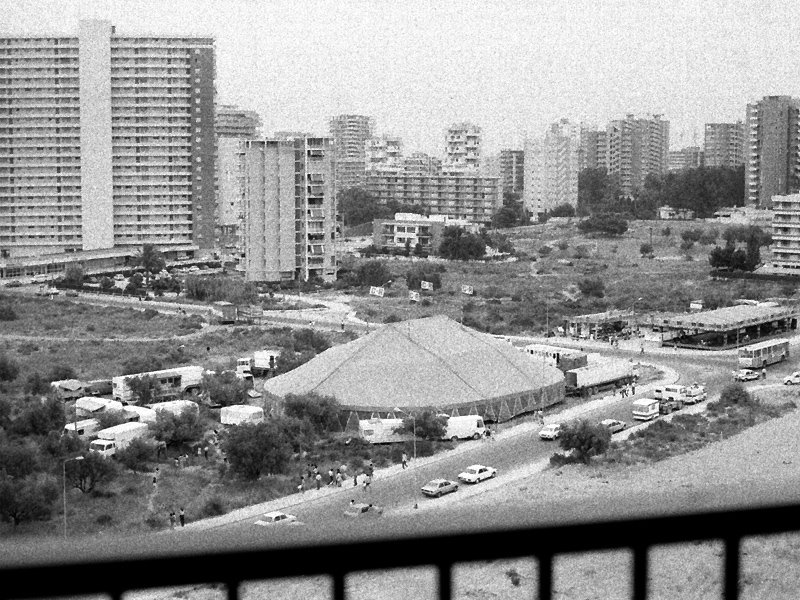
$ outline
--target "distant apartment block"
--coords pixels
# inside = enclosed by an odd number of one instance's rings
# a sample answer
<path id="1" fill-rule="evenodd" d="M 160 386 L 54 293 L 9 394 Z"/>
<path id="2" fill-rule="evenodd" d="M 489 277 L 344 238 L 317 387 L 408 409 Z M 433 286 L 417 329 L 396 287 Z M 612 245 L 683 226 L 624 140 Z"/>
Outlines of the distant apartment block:
<path id="1" fill-rule="evenodd" d="M 472 223 L 489 224 L 493 215 L 502 205 L 499 178 L 462 175 L 411 175 L 404 173 L 399 175 L 387 174 L 376 174 L 367 176 L 367 192 L 377 202 L 383 204 L 393 201 L 417 208 L 428 216 L 442 215 L 455 219 L 462 219 Z"/>
<path id="2" fill-rule="evenodd" d="M 745 182 L 745 200 L 747 205 L 764 208 L 769 208 L 773 196 L 794 194 L 800 191 L 800 100 L 787 96 L 768 96 L 755 103 L 747 105 L 747 123 Z"/>
<path id="3" fill-rule="evenodd" d="M 564 119 L 549 126 L 544 137 L 531 137 L 526 140 L 525 153 L 525 171 L 523 200 L 525 208 L 533 215 L 538 217 L 547 213 L 556 207 L 565 204 L 576 207 L 578 198 L 578 184 L 580 145 L 580 127 Z"/>
<path id="4" fill-rule="evenodd" d="M 667 171 L 678 171 L 688 169 L 698 168 L 704 165 L 704 154 L 700 147 L 696 146 L 692 146 L 668 152 L 668 162 Z"/>
<path id="5" fill-rule="evenodd" d="M 607 168 L 607 137 L 605 131 L 599 129 L 595 126 L 581 125 L 580 132 L 579 171 L 587 169 Z"/>
<path id="6" fill-rule="evenodd" d="M 789 195 L 777 195 L 772 197 L 772 258 L 771 265 L 772 269 L 784 270 L 795 273 L 800 273 L 800 194 L 793 194 Z"/>
<path id="7" fill-rule="evenodd" d="M 421 152 L 414 152 L 402 159 L 403 170 L 406 175 L 422 176 L 423 175 L 440 175 L 442 172 L 442 159 L 431 156 Z"/>
<path id="8" fill-rule="evenodd" d="M 501 150 L 500 155 L 500 174 L 502 185 L 502 191 L 505 193 L 512 193 L 522 195 L 524 188 L 524 150 Z"/>
<path id="9" fill-rule="evenodd" d="M 243 109 L 233 105 L 218 105 L 216 109 L 215 126 L 215 131 L 218 137 L 229 137 L 247 139 L 254 139 L 261 136 L 261 129 L 262 125 L 261 120 L 257 112 Z"/>
<path id="10" fill-rule="evenodd" d="M 275 282 L 319 278 L 325 281 L 335 281 L 337 272 L 335 250 L 338 225 L 336 210 L 333 163 L 334 145 L 330 138 L 297 138 L 293 140 L 249 140 L 243 143 L 242 159 L 245 176 L 244 193 L 244 223 L 242 236 L 244 245 L 244 273 L 247 281 Z"/>
<path id="11" fill-rule="evenodd" d="M 373 221 L 373 245 L 383 249 L 403 249 L 407 245 L 413 252 L 419 243 L 422 250 L 427 253 L 435 252 L 441 244 L 445 227 L 452 226 L 458 226 L 472 233 L 476 233 L 481 229 L 479 225 L 464 220 L 452 219 L 442 215 L 426 216 L 413 213 L 396 213 L 393 219 L 377 219 Z"/>
<path id="12" fill-rule="evenodd" d="M 482 130 L 479 126 L 466 122 L 452 124 L 447 130 L 445 136 L 445 156 L 442 166 L 444 173 L 475 173 L 481 165 Z"/>
<path id="13" fill-rule="evenodd" d="M 333 139 L 335 154 L 335 185 L 337 190 L 343 190 L 355 187 L 363 187 L 365 182 L 366 164 L 366 143 L 374 134 L 375 123 L 372 117 L 361 115 L 346 114 L 331 117 L 329 121 L 329 135 Z"/>
<path id="14" fill-rule="evenodd" d="M 648 174 L 661 175 L 667 171 L 669 140 L 669 122 L 662 119 L 660 115 L 639 118 L 629 114 L 625 119 L 611 121 L 606 128 L 606 154 L 607 170 L 609 174 L 618 176 L 623 193 L 630 194 L 635 190 L 643 187 L 644 181 Z"/>
<path id="15" fill-rule="evenodd" d="M 397 137 L 384 135 L 371 138 L 365 142 L 366 168 L 367 172 L 372 173 L 385 172 L 400 173 L 403 169 L 403 158 L 402 153 L 403 149 L 402 140 Z"/>
<path id="16" fill-rule="evenodd" d="M 0 183 L 0 248 L 5 259 L 51 254 L 89 252 L 139 247 L 148 242 L 167 252 L 184 253 L 213 247 L 215 202 L 215 51 L 213 38 L 152 36 L 143 37 L 118 34 L 108 21 L 81 21 L 75 36 L 8 36 L 0 38 Z"/>
<path id="17" fill-rule="evenodd" d="M 736 167 L 745 163 L 745 125 L 741 120 L 734 123 L 709 123 L 705 124 L 704 145 L 704 156 L 705 166 L 712 167 Z"/>

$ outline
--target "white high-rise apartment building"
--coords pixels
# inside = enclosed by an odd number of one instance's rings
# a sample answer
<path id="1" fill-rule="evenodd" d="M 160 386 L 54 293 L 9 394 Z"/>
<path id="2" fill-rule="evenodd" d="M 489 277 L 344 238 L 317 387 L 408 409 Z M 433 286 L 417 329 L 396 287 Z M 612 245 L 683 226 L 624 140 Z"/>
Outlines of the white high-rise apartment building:
<path id="1" fill-rule="evenodd" d="M 447 130 L 445 136 L 445 156 L 442 167 L 444 173 L 475 173 L 481 165 L 481 153 L 482 131 L 479 126 L 466 122 L 452 124 Z"/>
<path id="2" fill-rule="evenodd" d="M 772 212 L 773 216 L 771 253 L 772 257 L 771 265 L 774 269 L 785 270 L 795 274 L 800 272 L 800 194 L 792 194 L 790 195 L 777 195 L 772 197 Z"/>
<path id="3" fill-rule="evenodd" d="M 711 167 L 735 167 L 745 163 L 745 128 L 742 120 L 735 123 L 709 123 L 705 124 L 704 141 L 704 165 Z"/>
<path id="4" fill-rule="evenodd" d="M 556 207 L 565 204 L 576 207 L 578 198 L 578 177 L 580 166 L 581 127 L 564 119 L 553 124 L 548 128 L 544 137 L 530 137 L 526 139 L 524 167 L 525 171 L 523 201 L 526 209 L 534 216 L 544 215 Z"/>
<path id="5" fill-rule="evenodd" d="M 366 169 L 366 143 L 374 134 L 375 122 L 373 117 L 350 114 L 344 114 L 329 118 L 329 133 L 334 142 L 335 152 L 335 182 L 337 190 L 343 190 L 355 187 L 363 187 L 365 183 Z"/>
<path id="6" fill-rule="evenodd" d="M 243 234 L 245 278 L 249 281 L 275 282 L 319 278 L 327 282 L 335 281 L 337 272 L 335 246 L 338 232 L 333 165 L 334 145 L 330 138 L 304 137 L 284 140 L 250 140 L 243 142 L 241 157 L 244 176 L 244 217 Z"/>
<path id="7" fill-rule="evenodd" d="M 645 178 L 649 174 L 661 175 L 666 172 L 668 164 L 669 132 L 669 121 L 662 120 L 661 115 L 639 118 L 629 114 L 625 119 L 612 121 L 608 125 L 606 131 L 606 167 L 609 174 L 618 176 L 621 189 L 625 194 L 630 194 L 635 190 L 643 187 Z"/>
<path id="8" fill-rule="evenodd" d="M 140 247 L 149 242 L 164 250 L 186 251 L 214 246 L 215 165 L 214 112 L 215 51 L 213 38 L 120 35 L 107 21 L 81 21 L 76 35 L 13 36 L 0 38 L 0 249 L 4 258 Z"/>
<path id="9" fill-rule="evenodd" d="M 403 171 L 403 147 L 402 140 L 398 137 L 384 135 L 372 137 L 365 142 L 366 168 L 367 174 L 378 173 L 399 173 Z"/>

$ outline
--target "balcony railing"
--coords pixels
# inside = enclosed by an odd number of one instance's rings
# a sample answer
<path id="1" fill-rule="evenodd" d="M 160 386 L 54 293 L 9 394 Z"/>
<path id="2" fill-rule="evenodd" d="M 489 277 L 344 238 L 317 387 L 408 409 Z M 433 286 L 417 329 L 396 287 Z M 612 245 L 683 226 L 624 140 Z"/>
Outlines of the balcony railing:
<path id="1" fill-rule="evenodd" d="M 538 562 L 538 599 L 547 600 L 553 598 L 553 560 L 556 555 L 616 549 L 629 549 L 633 552 L 631 597 L 637 600 L 648 598 L 649 548 L 658 545 L 696 541 L 721 540 L 724 546 L 722 577 L 724 599 L 734 600 L 740 596 L 741 546 L 743 538 L 800 530 L 800 504 L 741 510 L 495 531 L 398 539 L 222 552 L 111 559 L 1 566 L 2 596 L 12 598 L 36 598 L 104 593 L 117 600 L 127 591 L 170 586 L 222 583 L 227 586 L 227 600 L 238 600 L 240 583 L 245 581 L 326 575 L 331 578 L 333 600 L 342 600 L 346 597 L 345 578 L 349 573 L 415 567 L 434 566 L 438 572 L 438 599 L 447 600 L 453 597 L 452 568 L 461 563 L 534 556 Z"/>

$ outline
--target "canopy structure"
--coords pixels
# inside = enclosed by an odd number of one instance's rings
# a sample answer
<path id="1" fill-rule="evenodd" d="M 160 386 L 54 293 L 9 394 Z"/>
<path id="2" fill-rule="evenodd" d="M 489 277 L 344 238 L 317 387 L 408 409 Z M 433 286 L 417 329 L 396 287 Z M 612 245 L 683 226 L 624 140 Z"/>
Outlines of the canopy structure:
<path id="1" fill-rule="evenodd" d="M 315 393 L 335 397 L 343 407 L 343 426 L 356 428 L 358 419 L 402 417 L 405 412 L 429 408 L 452 416 L 479 414 L 489 421 L 506 421 L 517 415 L 542 408 L 563 400 L 565 379 L 559 370 L 533 358 L 504 341 L 461 325 L 442 315 L 386 325 L 350 343 L 330 348 L 307 363 L 264 384 L 265 394 L 280 399 L 289 394 Z"/>

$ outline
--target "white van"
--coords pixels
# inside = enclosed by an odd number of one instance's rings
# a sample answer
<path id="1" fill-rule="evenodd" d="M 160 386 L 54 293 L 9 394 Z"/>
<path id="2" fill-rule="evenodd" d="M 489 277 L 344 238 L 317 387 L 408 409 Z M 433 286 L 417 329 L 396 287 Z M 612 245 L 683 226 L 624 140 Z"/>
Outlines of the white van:
<path id="1" fill-rule="evenodd" d="M 468 415 L 466 416 L 449 417 L 447 421 L 445 433 L 442 439 L 448 439 L 455 442 L 459 439 L 479 439 L 485 435 L 486 431 L 485 424 L 482 417 L 478 415 Z"/>
<path id="2" fill-rule="evenodd" d="M 88 438 L 98 431 L 100 427 L 97 419 L 84 419 L 82 420 L 74 421 L 66 424 L 64 427 L 64 434 L 76 435 L 81 438 Z"/>
<path id="3" fill-rule="evenodd" d="M 685 402 L 687 395 L 687 391 L 686 386 L 680 385 L 668 385 L 663 387 L 663 400 L 672 400 L 681 402 Z"/>
<path id="4" fill-rule="evenodd" d="M 659 416 L 660 404 L 659 400 L 651 398 L 643 398 L 634 401 L 632 404 L 632 415 L 635 420 L 639 420 L 646 421 L 651 420 Z"/>

